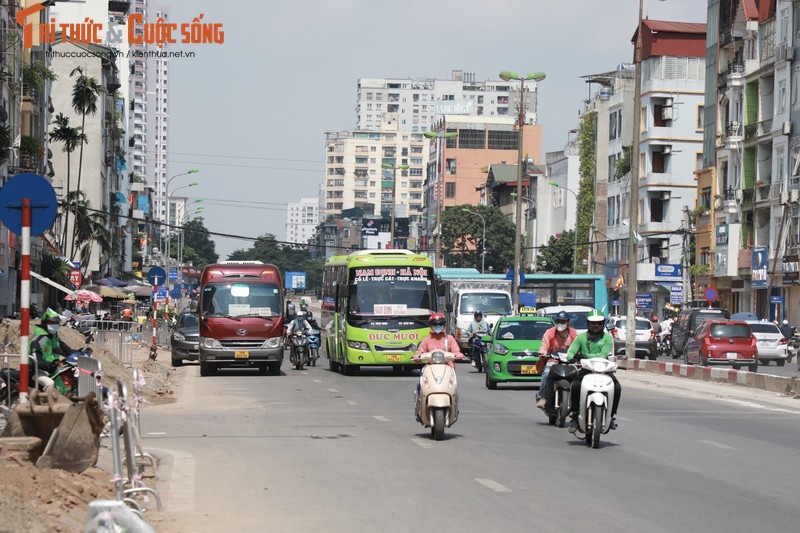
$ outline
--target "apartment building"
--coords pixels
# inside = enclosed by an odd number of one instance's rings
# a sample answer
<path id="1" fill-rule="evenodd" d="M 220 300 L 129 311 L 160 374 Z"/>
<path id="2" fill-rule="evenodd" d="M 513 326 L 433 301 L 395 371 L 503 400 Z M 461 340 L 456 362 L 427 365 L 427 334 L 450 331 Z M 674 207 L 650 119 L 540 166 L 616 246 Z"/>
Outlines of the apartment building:
<path id="1" fill-rule="evenodd" d="M 319 222 L 319 199 L 314 197 L 300 198 L 300 202 L 291 202 L 287 204 L 287 210 L 284 241 L 292 243 L 305 244 L 312 238 L 316 227 Z"/>

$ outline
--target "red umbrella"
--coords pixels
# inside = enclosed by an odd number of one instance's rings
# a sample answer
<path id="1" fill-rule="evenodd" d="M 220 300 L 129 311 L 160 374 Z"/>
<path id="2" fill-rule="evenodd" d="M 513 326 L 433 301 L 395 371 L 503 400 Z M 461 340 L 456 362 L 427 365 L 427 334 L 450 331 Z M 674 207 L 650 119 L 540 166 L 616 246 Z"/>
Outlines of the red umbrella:
<path id="1" fill-rule="evenodd" d="M 72 294 L 68 294 L 64 299 L 68 301 L 93 302 L 100 302 L 104 299 L 100 295 L 92 291 L 84 289 L 77 289 Z"/>

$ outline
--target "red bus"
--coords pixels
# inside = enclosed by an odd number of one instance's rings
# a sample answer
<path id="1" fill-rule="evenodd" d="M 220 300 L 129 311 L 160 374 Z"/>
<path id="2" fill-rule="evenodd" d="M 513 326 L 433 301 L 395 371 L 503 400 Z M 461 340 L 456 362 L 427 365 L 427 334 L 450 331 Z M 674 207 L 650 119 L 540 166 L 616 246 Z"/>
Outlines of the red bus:
<path id="1" fill-rule="evenodd" d="M 280 271 L 276 266 L 258 261 L 246 261 L 236 262 L 226 261 L 206 266 L 202 273 L 198 308 L 200 337 L 199 346 L 200 374 L 205 377 L 223 366 L 256 367 L 263 373 L 279 375 L 283 357 L 283 297 Z"/>

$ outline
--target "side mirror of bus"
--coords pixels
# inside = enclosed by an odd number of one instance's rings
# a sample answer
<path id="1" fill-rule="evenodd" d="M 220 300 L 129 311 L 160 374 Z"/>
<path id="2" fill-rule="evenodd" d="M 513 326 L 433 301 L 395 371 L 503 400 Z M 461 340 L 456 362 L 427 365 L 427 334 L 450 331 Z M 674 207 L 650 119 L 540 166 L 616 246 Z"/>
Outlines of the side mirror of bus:
<path id="1" fill-rule="evenodd" d="M 445 306 L 445 308 L 448 313 L 452 313 L 453 311 L 453 304 L 451 303 L 447 303 Z"/>
<path id="2" fill-rule="evenodd" d="M 442 283 L 437 283 L 437 296 L 442 297 L 446 296 L 446 289 L 444 284 Z"/>

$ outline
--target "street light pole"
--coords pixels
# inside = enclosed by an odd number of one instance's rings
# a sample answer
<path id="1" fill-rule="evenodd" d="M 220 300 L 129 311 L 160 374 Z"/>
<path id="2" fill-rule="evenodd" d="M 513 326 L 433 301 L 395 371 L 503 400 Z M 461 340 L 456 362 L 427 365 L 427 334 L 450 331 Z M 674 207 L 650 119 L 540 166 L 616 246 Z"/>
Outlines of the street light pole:
<path id="1" fill-rule="evenodd" d="M 422 132 L 425 137 L 431 139 L 436 139 L 436 147 L 437 161 L 434 191 L 438 189 L 438 193 L 436 206 L 437 212 L 436 218 L 438 229 L 435 241 L 434 260 L 434 266 L 444 266 L 443 259 L 440 264 L 441 254 L 441 236 L 442 232 L 441 219 L 443 209 L 444 197 L 444 171 L 443 146 L 442 139 L 454 138 L 458 136 L 457 132 L 447 132 L 445 127 L 445 131 L 440 132 L 428 131 Z"/>
<path id="2" fill-rule="evenodd" d="M 577 259 L 578 245 L 577 222 L 577 214 L 576 217 L 576 222 L 574 232 L 574 242 L 573 265 L 573 273 L 577 273 Z M 574 196 L 576 204 L 576 212 L 578 205 L 578 196 L 573 190 L 566 187 L 559 185 L 557 182 L 551 181 L 547 183 L 553 187 L 565 190 L 569 192 Z"/>
<path id="3" fill-rule="evenodd" d="M 172 229 L 171 221 L 169 217 L 170 210 L 171 204 L 171 198 L 174 194 L 176 192 L 181 189 L 186 188 L 197 186 L 199 182 L 192 182 L 186 185 L 176 188 L 173 193 L 167 196 L 167 246 L 166 253 L 167 267 L 169 267 L 169 262 L 171 258 L 171 237 Z M 176 224 L 177 222 L 177 215 L 176 217 Z"/>
<path id="4" fill-rule="evenodd" d="M 485 273 L 485 255 L 486 249 L 485 245 L 486 229 L 486 222 L 484 216 L 476 212 L 470 210 L 466 208 L 461 209 L 467 213 L 480 217 L 483 227 L 482 231 L 481 254 L 481 273 Z"/>
<path id="5" fill-rule="evenodd" d="M 542 71 L 521 76 L 513 72 L 503 71 L 499 75 L 503 81 L 516 80 L 520 82 L 520 94 L 518 120 L 518 167 L 516 193 L 515 222 L 515 249 L 513 289 L 513 299 L 514 313 L 518 312 L 519 306 L 519 287 L 521 276 L 521 220 L 522 186 L 524 168 L 524 153 L 523 134 L 525 119 L 525 101 L 524 84 L 526 80 L 543 81 L 546 76 Z"/>
<path id="6" fill-rule="evenodd" d="M 395 238 L 395 221 L 396 199 L 396 183 L 397 185 L 396 175 L 397 169 L 406 170 L 410 166 L 405 164 L 401 165 L 382 164 L 382 168 L 387 169 L 392 169 L 393 171 L 392 198 L 390 216 L 390 237 L 391 249 L 396 249 Z"/>
<path id="7" fill-rule="evenodd" d="M 165 223 L 166 229 L 167 257 L 166 255 L 167 269 L 169 266 L 168 261 L 169 257 L 170 235 L 170 202 L 169 187 L 171 182 L 175 179 L 179 177 L 191 174 L 198 173 L 200 169 L 192 168 L 185 172 L 173 176 L 167 180 L 165 189 L 166 209 L 166 218 Z"/>

